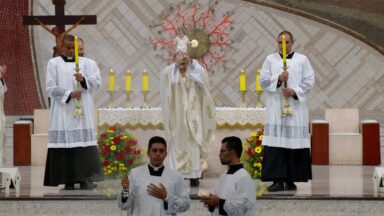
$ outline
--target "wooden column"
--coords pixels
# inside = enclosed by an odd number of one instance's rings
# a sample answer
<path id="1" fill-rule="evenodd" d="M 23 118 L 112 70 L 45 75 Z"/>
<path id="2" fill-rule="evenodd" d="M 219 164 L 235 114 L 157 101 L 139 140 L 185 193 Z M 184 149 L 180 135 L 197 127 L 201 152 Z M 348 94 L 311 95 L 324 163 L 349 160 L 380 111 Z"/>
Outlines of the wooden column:
<path id="1" fill-rule="evenodd" d="M 325 122 L 314 122 L 312 123 L 311 124 L 311 148 L 312 164 L 317 165 L 328 165 L 329 163 L 329 124 Z"/>
<path id="2" fill-rule="evenodd" d="M 363 139 L 363 165 L 377 165 L 381 164 L 381 159 L 380 152 L 381 154 L 380 143 L 380 127 L 378 122 L 368 122 L 366 123 L 362 122 L 361 127 L 361 131 Z"/>
<path id="3" fill-rule="evenodd" d="M 13 137 L 14 155 L 13 153 L 14 159 L 14 165 L 19 166 L 27 166 L 31 165 L 31 137 L 33 125 L 32 121 L 18 121 L 14 123 L 13 128 Z"/>

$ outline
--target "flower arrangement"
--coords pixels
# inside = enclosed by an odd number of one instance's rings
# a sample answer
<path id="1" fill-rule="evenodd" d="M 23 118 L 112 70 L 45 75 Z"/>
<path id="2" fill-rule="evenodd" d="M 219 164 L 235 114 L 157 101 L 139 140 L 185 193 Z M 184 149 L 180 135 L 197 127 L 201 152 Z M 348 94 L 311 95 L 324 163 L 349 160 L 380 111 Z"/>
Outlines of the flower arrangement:
<path id="1" fill-rule="evenodd" d="M 142 160 L 141 150 L 138 148 L 138 144 L 137 140 L 133 136 L 133 135 L 121 129 L 114 127 L 107 127 L 98 137 L 98 147 L 105 177 L 106 176 L 116 178 L 121 178 L 129 173 L 132 168 L 140 164 Z"/>
<path id="2" fill-rule="evenodd" d="M 263 130 L 258 130 L 257 132 L 253 133 L 251 133 L 249 137 L 246 139 L 246 143 L 244 145 L 244 149 L 243 160 L 246 166 L 246 168 L 251 177 L 255 179 L 260 179 L 261 177 L 261 173 L 263 165 L 262 163 L 263 157 L 263 146 L 261 145 L 263 137 Z"/>

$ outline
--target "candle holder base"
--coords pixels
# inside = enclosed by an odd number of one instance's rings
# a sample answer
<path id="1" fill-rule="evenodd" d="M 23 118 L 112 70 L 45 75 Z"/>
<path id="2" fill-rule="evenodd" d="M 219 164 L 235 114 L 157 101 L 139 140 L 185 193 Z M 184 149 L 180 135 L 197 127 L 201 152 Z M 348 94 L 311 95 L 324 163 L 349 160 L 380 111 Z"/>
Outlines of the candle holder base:
<path id="1" fill-rule="evenodd" d="M 112 109 L 116 108 L 116 106 L 114 104 L 113 100 L 113 96 L 115 92 L 116 91 L 108 91 L 109 95 L 110 95 L 110 99 L 109 104 L 107 107 L 107 108 Z"/>
<path id="2" fill-rule="evenodd" d="M 129 109 L 132 108 L 130 97 L 130 96 L 132 92 L 133 91 L 125 91 L 126 97 L 127 102 L 125 108 Z"/>
<path id="3" fill-rule="evenodd" d="M 150 108 L 147 97 L 149 92 L 150 91 L 142 91 L 142 93 L 144 97 L 144 101 L 142 106 L 141 107 L 142 109 L 146 109 Z"/>
<path id="4" fill-rule="evenodd" d="M 255 94 L 257 98 L 256 106 L 254 107 L 259 108 L 264 108 L 264 105 L 261 100 L 261 96 L 263 92 L 261 91 L 255 91 Z"/>
<path id="5" fill-rule="evenodd" d="M 240 91 L 241 97 L 241 101 L 240 108 L 247 108 L 247 105 L 245 101 L 245 93 L 246 95 L 247 91 Z"/>

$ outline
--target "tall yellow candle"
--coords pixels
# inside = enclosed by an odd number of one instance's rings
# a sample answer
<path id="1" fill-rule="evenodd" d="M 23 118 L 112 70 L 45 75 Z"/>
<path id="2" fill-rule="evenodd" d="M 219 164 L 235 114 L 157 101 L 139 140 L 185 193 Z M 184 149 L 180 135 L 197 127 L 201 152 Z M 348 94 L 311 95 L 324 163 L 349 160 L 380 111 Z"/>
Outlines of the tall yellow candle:
<path id="1" fill-rule="evenodd" d="M 74 44 L 75 54 L 75 63 L 77 67 L 79 64 L 79 53 L 78 42 L 78 38 L 79 37 L 75 36 Z"/>
<path id="2" fill-rule="evenodd" d="M 147 92 L 149 91 L 149 87 L 148 82 L 149 81 L 148 74 L 147 70 L 145 69 L 142 75 L 142 90 L 143 92 Z"/>
<path id="3" fill-rule="evenodd" d="M 246 91 L 246 76 L 245 71 L 243 68 L 240 73 L 240 88 L 239 90 L 243 92 L 244 91 Z"/>
<path id="4" fill-rule="evenodd" d="M 286 66 L 287 53 L 286 44 L 286 38 L 284 34 L 282 36 L 282 51 L 283 61 L 283 65 Z"/>
<path id="5" fill-rule="evenodd" d="M 132 90 L 131 87 L 131 73 L 129 70 L 126 72 L 125 79 L 125 89 L 126 91 L 130 91 Z"/>
<path id="6" fill-rule="evenodd" d="M 115 74 L 113 70 L 111 69 L 109 73 L 108 91 L 115 91 Z"/>
<path id="7" fill-rule="evenodd" d="M 257 92 L 261 92 L 262 90 L 262 85 L 261 87 L 259 79 L 260 75 L 260 69 L 258 69 L 256 73 L 256 82 L 255 89 Z"/>

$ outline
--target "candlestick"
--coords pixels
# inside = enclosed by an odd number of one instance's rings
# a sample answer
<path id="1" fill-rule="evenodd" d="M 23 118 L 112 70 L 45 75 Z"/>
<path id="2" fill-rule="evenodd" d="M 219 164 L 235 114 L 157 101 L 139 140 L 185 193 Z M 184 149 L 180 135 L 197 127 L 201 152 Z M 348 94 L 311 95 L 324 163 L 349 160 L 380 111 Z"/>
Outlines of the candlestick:
<path id="1" fill-rule="evenodd" d="M 245 91 L 246 91 L 247 87 L 246 89 L 246 76 L 245 71 L 243 68 L 240 73 L 240 86 L 239 88 L 240 92 Z"/>
<path id="2" fill-rule="evenodd" d="M 259 79 L 260 75 L 260 69 L 258 69 L 256 73 L 256 77 L 255 90 L 258 91 L 262 91 L 262 85 L 261 87 Z"/>
<path id="3" fill-rule="evenodd" d="M 108 92 L 110 96 L 109 105 L 106 107 L 112 109 L 117 107 L 114 105 L 113 98 L 115 91 L 108 91 Z"/>
<path id="4" fill-rule="evenodd" d="M 114 69 L 110 69 L 109 76 L 108 91 L 112 91 L 111 92 L 115 91 L 115 74 L 113 70 Z"/>
<path id="5" fill-rule="evenodd" d="M 125 76 L 125 85 L 126 83 L 125 87 L 126 91 L 131 91 L 131 73 L 128 69 Z"/>
<path id="6" fill-rule="evenodd" d="M 75 38 L 74 42 L 75 56 L 75 70 L 76 74 L 79 74 L 80 72 L 79 63 L 78 46 L 78 39 L 76 35 Z M 76 118 L 80 118 L 84 116 L 84 114 L 81 105 L 81 100 L 79 97 L 76 101 L 76 105 L 75 110 L 73 114 L 74 117 Z M 77 86 L 76 90 L 79 91 L 81 91 L 81 86 L 79 81 L 77 81 Z"/>
<path id="7" fill-rule="evenodd" d="M 143 97 L 144 95 L 144 100 L 143 104 L 141 108 L 147 109 L 145 108 L 150 108 L 148 101 L 147 96 L 149 92 L 150 91 L 142 91 Z"/>
<path id="8" fill-rule="evenodd" d="M 286 45 L 286 38 L 284 34 L 282 36 L 282 51 L 283 61 L 283 65 L 282 69 L 285 71 L 287 71 L 288 67 L 286 61 L 287 56 Z M 288 102 L 288 97 L 284 97 L 284 104 L 282 114 L 283 117 L 290 116 L 294 115 L 293 114 L 293 110 L 289 103 Z M 283 84 L 284 88 L 287 88 L 287 81 L 284 81 Z"/>
<path id="9" fill-rule="evenodd" d="M 264 105 L 261 100 L 261 96 L 263 92 L 261 91 L 254 90 L 256 91 L 254 92 L 256 96 L 256 106 L 254 107 L 259 108 L 263 108 L 264 106 Z"/>
<path id="10" fill-rule="evenodd" d="M 125 91 L 127 103 L 126 104 L 126 108 L 129 108 L 127 109 L 132 108 L 131 101 L 130 100 L 130 96 L 132 92 L 133 91 Z"/>
<path id="11" fill-rule="evenodd" d="M 149 80 L 148 75 L 148 71 L 145 69 L 142 75 L 142 91 L 144 92 L 148 92 L 149 90 L 149 86 L 148 84 Z"/>
<path id="12" fill-rule="evenodd" d="M 240 91 L 241 97 L 241 101 L 240 108 L 247 108 L 247 104 L 245 102 L 245 93 L 246 95 L 247 91 Z"/>

